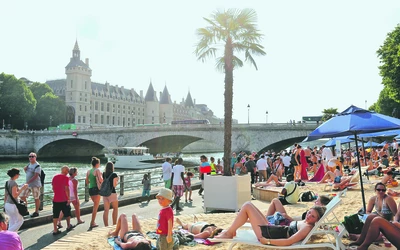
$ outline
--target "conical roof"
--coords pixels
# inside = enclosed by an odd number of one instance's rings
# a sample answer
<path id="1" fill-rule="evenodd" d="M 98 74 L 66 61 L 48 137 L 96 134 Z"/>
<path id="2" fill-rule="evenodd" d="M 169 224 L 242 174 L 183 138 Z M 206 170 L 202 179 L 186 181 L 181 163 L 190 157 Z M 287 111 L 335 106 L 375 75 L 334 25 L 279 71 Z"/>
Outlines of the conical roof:
<path id="1" fill-rule="evenodd" d="M 161 104 L 172 104 L 172 101 L 171 101 L 169 93 L 167 87 L 165 86 L 161 96 L 160 103 Z"/>
<path id="2" fill-rule="evenodd" d="M 152 83 L 151 81 L 149 87 L 145 96 L 145 101 L 148 102 L 156 102 L 157 100 L 157 98 L 155 94 L 154 89 L 152 85 Z"/>
<path id="3" fill-rule="evenodd" d="M 189 91 L 185 101 L 185 106 L 188 107 L 194 107 L 194 104 L 190 93 Z"/>

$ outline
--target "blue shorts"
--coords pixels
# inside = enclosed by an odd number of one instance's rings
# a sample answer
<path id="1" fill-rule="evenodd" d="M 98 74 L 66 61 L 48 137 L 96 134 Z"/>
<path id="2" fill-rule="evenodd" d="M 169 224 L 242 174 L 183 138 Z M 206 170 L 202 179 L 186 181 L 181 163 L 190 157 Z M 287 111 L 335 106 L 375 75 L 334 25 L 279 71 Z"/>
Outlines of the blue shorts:
<path id="1" fill-rule="evenodd" d="M 143 189 L 142 193 L 142 197 L 146 196 L 150 196 L 150 189 L 147 190 Z"/>

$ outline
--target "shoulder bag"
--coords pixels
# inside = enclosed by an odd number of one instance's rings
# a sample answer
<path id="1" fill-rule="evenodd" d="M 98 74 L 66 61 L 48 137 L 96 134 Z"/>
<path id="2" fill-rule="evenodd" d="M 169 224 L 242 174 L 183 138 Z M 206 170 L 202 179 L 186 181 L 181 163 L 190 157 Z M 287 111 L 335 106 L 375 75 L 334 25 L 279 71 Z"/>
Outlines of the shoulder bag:
<path id="1" fill-rule="evenodd" d="M 107 178 L 108 179 L 103 180 L 103 181 L 100 188 L 99 193 L 102 196 L 108 197 L 109 196 L 112 194 L 112 188 L 110 184 L 110 179 L 113 174 L 112 172 Z"/>
<path id="2" fill-rule="evenodd" d="M 5 189 L 7 190 L 8 194 L 13 202 L 14 202 L 17 208 L 20 215 L 24 216 L 29 215 L 29 213 L 26 204 L 23 200 L 19 200 L 19 202 L 18 203 L 12 195 L 8 187 L 8 180 L 5 185 Z"/>

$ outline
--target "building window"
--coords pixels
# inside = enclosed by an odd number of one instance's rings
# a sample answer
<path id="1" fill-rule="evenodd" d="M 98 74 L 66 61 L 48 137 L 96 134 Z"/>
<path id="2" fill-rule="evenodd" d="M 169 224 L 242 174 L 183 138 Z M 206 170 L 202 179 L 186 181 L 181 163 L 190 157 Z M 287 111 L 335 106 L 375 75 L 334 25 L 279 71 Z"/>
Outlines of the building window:
<path id="1" fill-rule="evenodd" d="M 110 105 L 111 104 L 107 103 L 107 112 L 111 111 L 110 110 Z"/>
<path id="2" fill-rule="evenodd" d="M 100 123 L 103 124 L 104 124 L 104 116 L 102 114 L 100 117 Z"/>
<path id="3" fill-rule="evenodd" d="M 120 117 L 118 117 L 117 120 L 118 124 L 117 122 L 117 125 L 120 126 Z"/>
<path id="4" fill-rule="evenodd" d="M 94 123 L 97 124 L 98 124 L 98 116 L 99 115 L 95 114 L 95 119 Z"/>
<path id="5" fill-rule="evenodd" d="M 83 123 L 86 123 L 86 117 L 85 116 L 81 117 L 83 118 Z"/>
<path id="6" fill-rule="evenodd" d="M 105 103 L 101 102 L 101 111 L 104 111 L 104 104 Z"/>
<path id="7" fill-rule="evenodd" d="M 95 105 L 95 109 L 97 112 L 98 108 L 98 102 L 96 100 Z"/>
<path id="8" fill-rule="evenodd" d="M 110 117 L 108 115 L 106 118 L 106 124 L 109 125 L 110 125 Z"/>
<path id="9" fill-rule="evenodd" d="M 81 116 L 78 116 L 78 123 L 81 123 Z"/>
<path id="10" fill-rule="evenodd" d="M 125 117 L 123 117 L 123 124 L 122 124 L 124 128 L 125 126 Z"/>
<path id="11" fill-rule="evenodd" d="M 87 89 L 87 81 L 85 81 L 85 89 Z"/>
<path id="12" fill-rule="evenodd" d="M 112 120 L 112 125 L 115 125 L 115 117 L 113 115 Z"/>
<path id="13" fill-rule="evenodd" d="M 87 106 L 85 104 L 84 108 L 85 106 L 85 111 L 87 111 Z"/>
<path id="14" fill-rule="evenodd" d="M 82 111 L 82 105 L 79 105 L 79 110 Z"/>
<path id="15" fill-rule="evenodd" d="M 70 85 L 72 89 L 73 87 L 73 80 L 71 80 Z"/>

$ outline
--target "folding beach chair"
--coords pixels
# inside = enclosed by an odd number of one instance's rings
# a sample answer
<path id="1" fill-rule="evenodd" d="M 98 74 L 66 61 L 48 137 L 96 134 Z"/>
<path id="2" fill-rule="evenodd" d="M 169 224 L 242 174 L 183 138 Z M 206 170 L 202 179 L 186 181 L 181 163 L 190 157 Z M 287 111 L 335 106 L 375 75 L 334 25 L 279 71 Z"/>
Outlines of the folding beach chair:
<path id="1" fill-rule="evenodd" d="M 296 249 L 317 248 L 321 248 L 325 247 L 333 249 L 344 250 L 345 248 L 344 244 L 342 243 L 341 239 L 347 232 L 344 227 L 340 225 L 340 222 L 334 213 L 334 209 L 338 207 L 341 202 L 340 196 L 335 196 L 331 201 L 326 207 L 327 209 L 325 213 L 322 218 L 318 221 L 303 241 L 294 244 L 290 246 L 284 246 L 264 245 L 259 242 L 253 230 L 238 230 L 236 236 L 232 239 L 220 239 L 216 238 L 212 239 L 208 239 L 212 242 L 230 242 L 231 244 L 228 249 L 231 250 L 237 243 L 251 245 L 265 248 L 274 249 Z M 330 242 L 312 243 L 307 244 L 311 236 L 320 234 L 325 234 Z M 332 227 L 337 227 L 340 231 L 338 232 Z"/>

